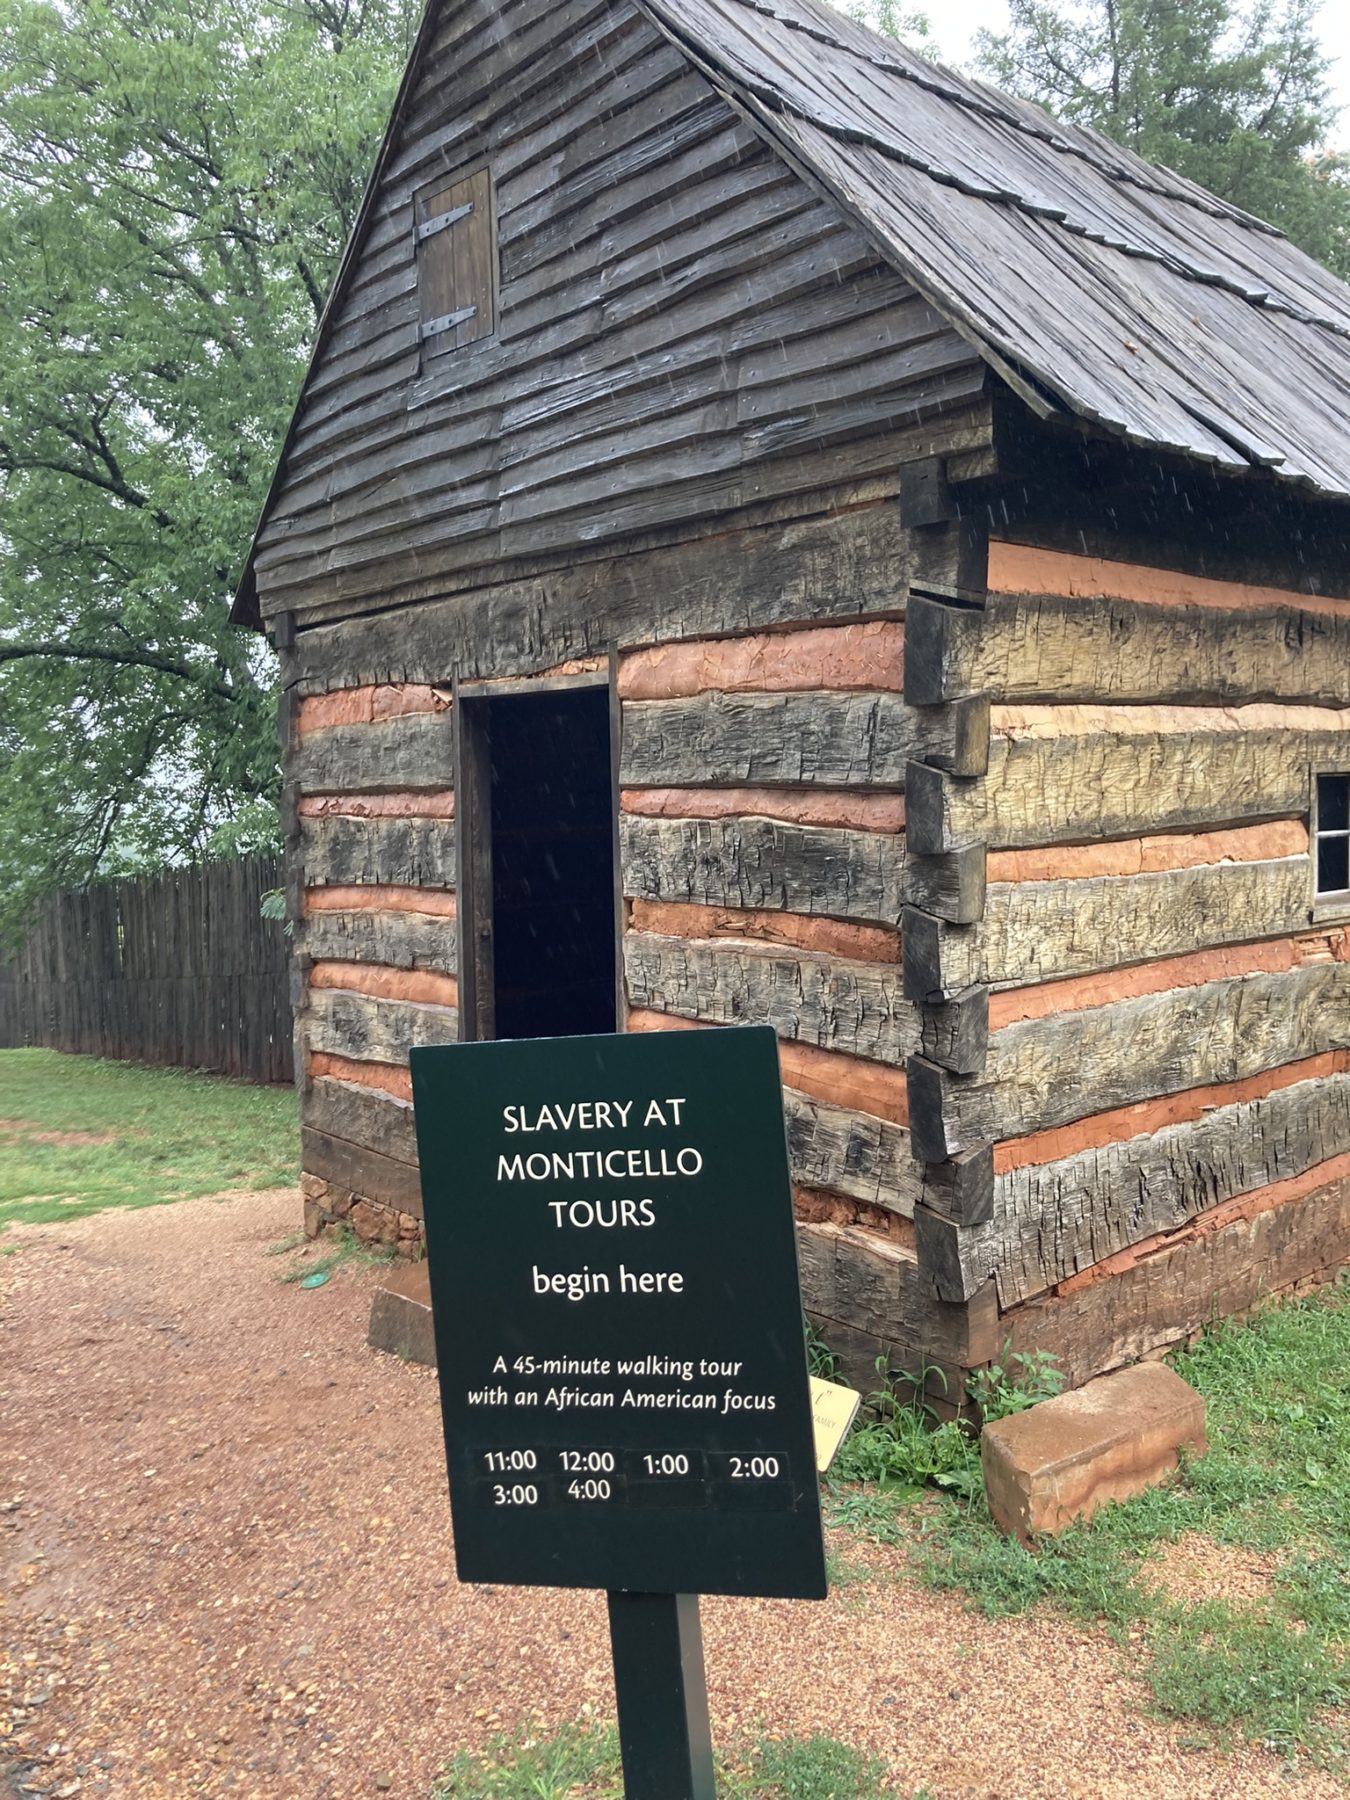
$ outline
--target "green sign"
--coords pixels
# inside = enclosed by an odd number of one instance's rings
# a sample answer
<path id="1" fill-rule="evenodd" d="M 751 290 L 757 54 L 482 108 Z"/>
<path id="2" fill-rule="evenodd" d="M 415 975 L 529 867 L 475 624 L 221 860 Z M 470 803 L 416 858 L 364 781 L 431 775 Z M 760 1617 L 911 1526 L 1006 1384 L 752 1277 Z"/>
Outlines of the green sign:
<path id="1" fill-rule="evenodd" d="M 703 1031 L 480 1043 L 412 1050 L 412 1069 L 432 1293 L 458 1570 L 464 1581 L 590 1587 L 626 1592 L 824 1597 L 826 1584 L 776 1039 L 767 1026 Z"/>

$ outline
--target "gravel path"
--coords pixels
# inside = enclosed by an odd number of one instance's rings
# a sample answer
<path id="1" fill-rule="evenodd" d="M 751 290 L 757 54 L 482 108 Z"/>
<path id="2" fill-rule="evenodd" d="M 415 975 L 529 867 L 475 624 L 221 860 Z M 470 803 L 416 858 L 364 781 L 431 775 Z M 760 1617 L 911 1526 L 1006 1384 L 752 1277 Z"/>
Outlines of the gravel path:
<path id="1" fill-rule="evenodd" d="M 452 1570 L 434 1377 L 364 1347 L 372 1274 L 344 1271 L 313 1292 L 275 1281 L 284 1261 L 264 1254 L 299 1218 L 297 1195 L 285 1190 L 99 1217 L 25 1232 L 23 1252 L 0 1260 L 0 1588 L 0 1792 L 145 1800 L 228 1795 L 270 1800 L 424 1799 L 445 1756 L 531 1714 L 549 1724 L 612 1705 L 602 1601 L 594 1594 L 458 1587 Z M 1154 1726 L 1139 1714 L 1140 1695 L 1104 1639 L 1051 1620 L 986 1622 L 898 1577 L 878 1552 L 879 1579 L 844 1586 L 823 1606 L 715 1599 L 704 1602 L 705 1644 L 715 1730 L 825 1731 L 882 1755 L 902 1797 L 926 1787 L 936 1800 L 1225 1800 L 1297 1795 L 1299 1800 L 1344 1800 L 1344 1789 L 1315 1774 L 1291 1786 L 1273 1759 L 1245 1749 L 1227 1760 L 1185 1748 L 1186 1730 Z"/>

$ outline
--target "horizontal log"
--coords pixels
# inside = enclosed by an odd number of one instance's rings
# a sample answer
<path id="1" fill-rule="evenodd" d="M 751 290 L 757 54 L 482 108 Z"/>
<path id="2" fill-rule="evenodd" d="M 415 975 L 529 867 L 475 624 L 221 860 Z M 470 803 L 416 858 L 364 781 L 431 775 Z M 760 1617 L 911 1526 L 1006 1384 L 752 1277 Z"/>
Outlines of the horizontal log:
<path id="1" fill-rule="evenodd" d="M 1350 712 L 1325 730 L 1275 729 L 1111 733 L 1110 729 L 1060 737 L 995 737 L 984 781 L 962 781 L 922 763 L 913 763 L 906 777 L 907 832 L 911 851 L 933 854 L 978 841 L 997 848 L 1089 840 L 1278 818 L 1308 812 L 1310 767 L 1350 755 Z"/>
<path id="2" fill-rule="evenodd" d="M 446 714 L 418 713 L 363 724 L 316 729 L 301 738 L 293 758 L 294 775 L 306 795 L 320 792 L 405 791 L 443 790 L 454 785 L 454 743 L 452 719 Z"/>
<path id="3" fill-rule="evenodd" d="M 908 1131 L 891 1122 L 824 1102 L 786 1086 L 784 1090 L 790 1169 L 793 1181 L 803 1186 L 845 1195 L 911 1218 L 919 1188 L 920 1167 L 911 1156 Z"/>
<path id="4" fill-rule="evenodd" d="M 1302 1173 L 1350 1150 L 1350 1074 L 1288 1086 L 1256 1101 L 1211 1110 L 1199 1119 L 1051 1163 L 1026 1167 L 996 1178 L 994 1263 L 1001 1305 L 1006 1307 L 1033 1296 L 1133 1244 L 1181 1226 L 1211 1206 Z"/>
<path id="5" fill-rule="evenodd" d="M 897 967 L 799 955 L 747 945 L 705 944 L 630 932 L 624 939 L 624 965 L 630 1003 L 635 1007 L 716 1023 L 771 1023 L 780 1036 L 894 1066 L 919 1049 L 922 1039 L 919 1011 L 904 1000 Z"/>
<path id="6" fill-rule="evenodd" d="M 406 1065 L 411 1047 L 416 1045 L 458 1042 L 458 1014 L 455 1008 L 374 998 L 341 989 L 311 990 L 302 1026 L 310 1049 L 359 1060 Z"/>
<path id="7" fill-rule="evenodd" d="M 928 1146 L 941 1141 L 947 1155 L 985 1141 L 1019 1137 L 1153 1097 L 1236 1080 L 1350 1044 L 1350 963 L 1311 962 L 1280 972 L 1261 971 L 1178 990 L 1149 994 L 1094 1008 L 1015 1023 L 991 1035 L 985 1076 L 964 1081 L 919 1073 L 923 1116 L 915 1112 L 916 1082 L 910 1077 L 910 1125 L 917 1153 L 929 1161 Z"/>
<path id="8" fill-rule="evenodd" d="M 798 621 L 903 613 L 914 554 L 913 534 L 905 532 L 890 505 L 878 504 L 810 520 L 770 524 L 614 558 L 588 560 L 528 579 L 500 581 L 472 593 L 438 599 L 302 631 L 295 650 L 303 693 L 362 683 L 415 681 L 442 682 L 452 668 L 464 678 L 531 674 L 563 660 L 600 651 L 747 631 Z"/>
<path id="9" fill-rule="evenodd" d="M 320 1076 L 301 1092 L 301 1124 L 416 1168 L 418 1157 L 412 1103 L 383 1091 Z"/>
<path id="10" fill-rule="evenodd" d="M 452 820 L 412 818 L 301 817 L 299 859 L 307 886 L 339 886 L 382 885 L 447 890 L 455 886 L 455 827 Z"/>
<path id="11" fill-rule="evenodd" d="M 303 1170 L 353 1194 L 415 1217 L 422 1217 L 420 1178 L 416 1168 L 341 1138 L 333 1137 L 318 1128 L 306 1126 L 301 1129 L 301 1164 Z"/>
<path id="12" fill-rule="evenodd" d="M 904 787 L 906 761 L 913 756 L 968 775 L 982 771 L 988 756 L 988 714 L 983 702 L 976 700 L 918 712 L 895 695 L 823 692 L 753 695 L 706 694 L 690 699 L 625 703 L 620 778 L 628 786 L 771 785 L 849 787 Z"/>
<path id="13" fill-rule="evenodd" d="M 943 1305 L 922 1276 L 914 1250 L 856 1229 L 827 1223 L 802 1223 L 796 1228 L 804 1303 L 809 1314 L 823 1321 L 834 1321 L 881 1344 L 888 1369 L 915 1372 L 923 1365 L 937 1365 L 950 1372 L 951 1394 L 959 1395 L 963 1371 L 991 1359 L 998 1351 L 998 1317 L 992 1283 L 967 1305 Z M 827 1342 L 834 1342 L 827 1324 L 824 1333 Z"/>
<path id="14" fill-rule="evenodd" d="M 403 911 L 393 912 L 362 910 L 357 911 L 309 912 L 295 929 L 296 946 L 318 961 L 365 962 L 404 970 L 425 969 L 453 975 L 457 968 L 457 927 L 454 918 Z"/>
<path id="15" fill-rule="evenodd" d="M 794 954 L 752 944 L 702 943 L 630 932 L 624 938 L 624 966 L 631 1006 L 715 1024 L 770 1023 L 782 1038 L 894 1066 L 921 1052 L 936 1059 L 976 1056 L 983 1064 L 984 1041 L 978 1029 L 978 1002 L 965 997 L 950 1006 L 919 1010 L 903 998 L 899 969 L 891 965 Z"/>
<path id="16" fill-rule="evenodd" d="M 665 819 L 623 813 L 619 824 L 624 893 L 635 898 L 723 906 L 772 909 L 896 926 L 904 900 L 905 849 L 903 835 L 794 825 L 760 817 Z"/>
<path id="17" fill-rule="evenodd" d="M 961 609 L 916 598 L 907 618 L 905 694 L 913 704 L 934 704 L 975 693 L 989 693 L 1002 701 L 1201 702 L 1243 704 L 1267 700 L 1350 706 L 1350 611 L 1322 612 L 1299 605 L 1297 596 L 1253 610 L 1234 587 L 1230 611 L 1211 606 L 1160 606 L 1107 598 L 991 594 L 985 612 Z"/>
<path id="18" fill-rule="evenodd" d="M 1131 876 L 991 885 L 987 891 L 984 918 L 959 930 L 905 913 L 904 934 L 908 995 L 916 1000 L 976 983 L 1014 987 L 1193 952 L 1221 945 L 1292 935 L 1308 925 L 1312 875 L 1307 856 L 1250 864 L 1228 864 Z"/>
<path id="19" fill-rule="evenodd" d="M 983 891 L 984 856 L 978 848 L 939 857 L 907 860 L 903 835 L 795 825 L 763 817 L 690 818 L 670 819 L 626 813 L 621 816 L 621 853 L 625 893 L 635 898 L 715 906 L 772 909 L 894 925 L 906 900 L 949 918 L 977 917 Z"/>
<path id="20" fill-rule="evenodd" d="M 1164 1350 L 1215 1317 L 1239 1314 L 1304 1280 L 1331 1280 L 1343 1264 L 1350 1235 L 1350 1179 L 1337 1173 L 1310 1191 L 1262 1205 L 1236 1201 L 1226 1222 L 1202 1219 L 1171 1244 L 1164 1243 L 1145 1259 L 1068 1292 L 1026 1302 L 1001 1317 L 998 1327 L 1012 1352 L 1051 1353 L 1070 1384 Z"/>

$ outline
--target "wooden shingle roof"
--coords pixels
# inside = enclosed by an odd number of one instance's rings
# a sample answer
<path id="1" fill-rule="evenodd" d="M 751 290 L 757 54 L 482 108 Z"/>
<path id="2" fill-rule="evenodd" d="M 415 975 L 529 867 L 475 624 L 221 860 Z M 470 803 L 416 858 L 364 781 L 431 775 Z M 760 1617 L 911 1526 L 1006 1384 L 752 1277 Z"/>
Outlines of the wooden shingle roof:
<path id="1" fill-rule="evenodd" d="M 865 233 L 872 245 L 1039 415 L 1082 420 L 1090 429 L 1230 470 L 1261 469 L 1312 494 L 1350 499 L 1350 290 L 1271 227 L 1088 130 L 1055 121 L 1038 108 L 927 62 L 814 0 L 614 0 L 615 9 L 636 8 L 701 72 L 771 148 Z M 285 479 L 296 427 L 382 200 L 382 184 L 436 34 L 443 0 L 429 0 L 389 126 L 320 326 L 304 388 L 236 595 L 232 616 L 240 623 L 260 623 L 253 559 Z"/>
<path id="2" fill-rule="evenodd" d="M 932 65 L 812 0 L 638 0 L 646 12 L 794 165 L 845 208 L 878 247 L 970 340 L 1020 395 L 1041 414 L 1068 413 L 1140 444 L 1232 468 L 1261 467 L 1327 496 L 1350 497 L 1350 290 L 1272 228 L 1092 132 L 1053 120 L 1040 109 Z"/>

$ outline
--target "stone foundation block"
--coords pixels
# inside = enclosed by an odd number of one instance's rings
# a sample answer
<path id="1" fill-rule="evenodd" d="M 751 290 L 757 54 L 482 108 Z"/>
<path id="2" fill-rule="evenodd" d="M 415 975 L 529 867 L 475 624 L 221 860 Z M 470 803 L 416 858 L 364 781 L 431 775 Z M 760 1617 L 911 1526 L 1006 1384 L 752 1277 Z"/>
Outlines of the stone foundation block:
<path id="1" fill-rule="evenodd" d="M 384 1277 L 373 1298 L 367 1340 L 370 1346 L 418 1363 L 435 1366 L 436 1358 L 432 1320 L 429 1277 L 425 1261 L 398 1268 Z"/>
<path id="2" fill-rule="evenodd" d="M 1057 1533 L 1078 1518 L 1086 1518 L 1107 1502 L 1131 1498 L 1158 1482 L 1177 1466 L 1181 1448 L 1202 1455 L 1206 1449 L 1204 1400 L 1163 1363 L 1148 1363 L 1101 1377 L 1076 1390 L 1042 1402 L 1023 1413 L 986 1425 L 981 1437 L 982 1464 L 991 1513 L 999 1527 L 1029 1545 L 1037 1535 Z"/>

